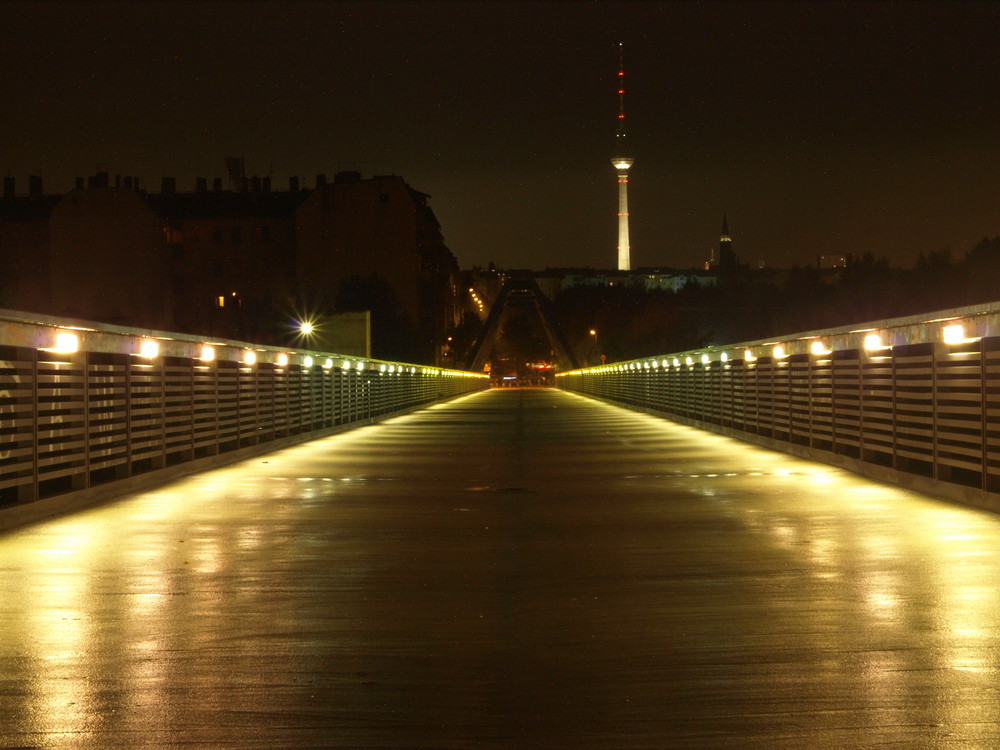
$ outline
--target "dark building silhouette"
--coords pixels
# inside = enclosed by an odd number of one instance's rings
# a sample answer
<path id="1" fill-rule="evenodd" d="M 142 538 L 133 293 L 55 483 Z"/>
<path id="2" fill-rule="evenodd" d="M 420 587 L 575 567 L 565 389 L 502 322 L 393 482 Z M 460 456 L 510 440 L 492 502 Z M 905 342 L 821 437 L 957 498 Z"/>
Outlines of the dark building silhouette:
<path id="1" fill-rule="evenodd" d="M 313 189 L 301 189 L 298 178 L 291 178 L 288 190 L 274 191 L 269 178 L 243 178 L 234 190 L 222 190 L 222 180 L 198 178 L 193 192 L 178 192 L 174 178 L 164 178 L 159 193 L 148 193 L 139 179 L 98 173 L 62 196 L 43 196 L 40 179 L 32 178 L 28 195 L 17 195 L 14 179 L 5 177 L 0 209 L 0 305 L 14 309 L 125 325 L 274 343 L 287 343 L 287 321 L 295 315 L 335 313 L 338 290 L 353 277 L 376 277 L 390 287 L 421 345 L 413 348 L 426 361 L 439 361 L 448 329 L 457 323 L 457 262 L 445 244 L 427 197 L 396 176 L 363 179 L 359 173 L 340 173 L 331 184 L 320 174 Z"/>

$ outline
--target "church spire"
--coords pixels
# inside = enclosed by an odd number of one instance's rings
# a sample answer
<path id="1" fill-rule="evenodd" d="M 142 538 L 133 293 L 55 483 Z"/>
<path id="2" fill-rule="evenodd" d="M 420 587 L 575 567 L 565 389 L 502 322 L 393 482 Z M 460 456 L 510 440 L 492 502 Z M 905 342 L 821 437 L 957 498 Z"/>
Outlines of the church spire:
<path id="1" fill-rule="evenodd" d="M 736 266 L 736 257 L 732 249 L 732 241 L 730 236 L 727 217 L 724 212 L 722 222 L 722 233 L 720 237 L 719 254 L 719 268 L 732 268 Z"/>

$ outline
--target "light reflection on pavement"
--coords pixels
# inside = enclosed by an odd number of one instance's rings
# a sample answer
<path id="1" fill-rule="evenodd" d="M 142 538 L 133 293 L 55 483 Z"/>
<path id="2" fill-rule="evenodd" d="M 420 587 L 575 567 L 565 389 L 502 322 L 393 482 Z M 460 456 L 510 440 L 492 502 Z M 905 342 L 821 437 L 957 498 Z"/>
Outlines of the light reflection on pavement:
<path id="1" fill-rule="evenodd" d="M 60 748 L 206 747 L 671 748 L 997 747 L 1000 743 L 1000 517 L 868 482 L 848 473 L 556 391 L 503 388 L 200 475 L 124 501 L 0 536 L 0 746 Z"/>

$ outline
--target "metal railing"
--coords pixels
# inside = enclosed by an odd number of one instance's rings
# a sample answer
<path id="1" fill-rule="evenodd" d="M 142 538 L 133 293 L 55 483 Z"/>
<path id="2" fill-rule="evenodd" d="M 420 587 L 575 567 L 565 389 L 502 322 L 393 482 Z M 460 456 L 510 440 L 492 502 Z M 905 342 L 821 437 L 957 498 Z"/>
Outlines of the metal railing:
<path id="1" fill-rule="evenodd" d="M 261 346 L 237 341 L 214 341 L 190 336 L 55 319 L 0 310 L 0 507 L 27 504 L 61 494 L 108 486 L 117 481 L 167 470 L 200 459 L 301 440 L 487 387 L 485 375 L 297 349 Z"/>
<path id="2" fill-rule="evenodd" d="M 860 473 L 994 509 L 1000 508 L 1000 409 L 1000 302 L 910 317 L 671 354 L 560 373 L 556 382 L 561 388 L 664 415 L 683 422 L 802 455 L 846 466 Z"/>

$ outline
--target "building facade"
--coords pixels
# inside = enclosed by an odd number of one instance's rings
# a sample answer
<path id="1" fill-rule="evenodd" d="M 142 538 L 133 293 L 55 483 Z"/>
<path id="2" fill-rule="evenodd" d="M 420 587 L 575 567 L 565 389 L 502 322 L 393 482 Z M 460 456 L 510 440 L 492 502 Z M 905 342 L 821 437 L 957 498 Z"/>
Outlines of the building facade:
<path id="1" fill-rule="evenodd" d="M 367 179 L 350 172 L 328 184 L 320 175 L 314 188 L 303 189 L 294 177 L 286 190 L 272 190 L 269 179 L 245 180 L 238 190 L 222 190 L 222 180 L 197 180 L 194 191 L 178 193 L 173 178 L 164 178 L 160 193 L 145 192 L 139 180 L 98 174 L 62 196 L 45 196 L 33 179 L 29 195 L 18 195 L 12 178 L 6 178 L 0 204 L 0 305 L 15 309 L 137 327 L 202 334 L 268 343 L 288 343 L 293 321 L 308 314 L 336 314 L 338 293 L 354 277 L 376 277 L 390 289 L 419 343 L 420 361 L 438 362 L 449 330 L 457 321 L 457 262 L 445 244 L 427 197 L 396 176 Z"/>

